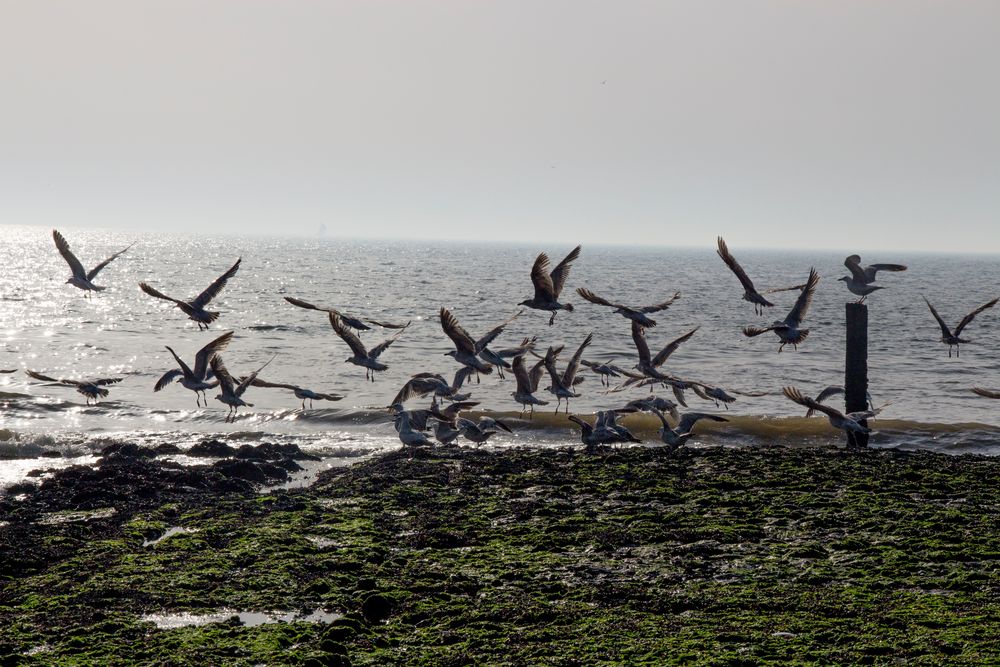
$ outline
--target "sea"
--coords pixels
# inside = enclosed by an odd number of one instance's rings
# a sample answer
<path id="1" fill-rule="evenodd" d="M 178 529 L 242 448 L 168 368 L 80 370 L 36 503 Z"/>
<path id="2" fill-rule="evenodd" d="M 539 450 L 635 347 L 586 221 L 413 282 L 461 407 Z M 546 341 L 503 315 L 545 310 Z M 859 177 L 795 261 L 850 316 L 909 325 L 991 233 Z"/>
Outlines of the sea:
<path id="1" fill-rule="evenodd" d="M 53 244 L 51 228 L 3 225 L 0 229 L 0 368 L 16 371 L 0 375 L 0 489 L 33 471 L 92 461 L 108 443 L 131 442 L 149 448 L 168 442 L 184 449 L 210 437 L 234 444 L 267 442 L 294 443 L 334 466 L 401 446 L 385 407 L 411 375 L 428 370 L 452 378 L 459 365 L 445 353 L 454 348 L 440 327 L 439 310 L 445 306 L 476 339 L 523 309 L 517 303 L 532 296 L 529 270 L 540 251 L 557 263 L 576 243 L 553 244 L 261 237 L 131 232 L 73 227 L 60 230 L 87 269 L 130 244 L 134 246 L 102 271 L 95 281 L 108 289 L 88 295 L 66 282 L 71 272 Z M 548 325 L 549 313 L 524 309 L 491 348 L 515 346 L 523 337 L 537 336 L 537 351 L 565 344 L 564 361 L 591 332 L 595 338 L 583 358 L 631 368 L 637 361 L 628 321 L 608 308 L 587 303 L 574 292 L 583 286 L 612 301 L 644 306 L 682 295 L 646 333 L 652 352 L 695 327 L 699 330 L 665 362 L 666 373 L 721 387 L 737 397 L 736 403 L 717 406 L 687 392 L 688 409 L 722 415 L 727 423 L 699 423 L 691 446 L 843 446 L 844 437 L 822 415 L 810 418 L 780 393 L 789 384 L 811 395 L 844 380 L 845 304 L 855 298 L 837 278 L 846 275 L 844 250 L 783 251 L 729 247 L 760 289 L 803 283 L 812 266 L 822 277 L 804 325 L 811 333 L 802 345 L 779 352 L 777 336 L 744 337 L 740 329 L 785 317 L 798 293 L 774 293 L 776 306 L 760 317 L 743 301 L 741 284 L 716 255 L 714 237 L 698 248 L 585 245 L 567 280 L 562 299 L 576 305 Z M 903 262 L 909 271 L 878 275 L 885 288 L 869 297 L 869 383 L 873 404 L 887 407 L 873 423 L 872 447 L 1000 455 L 1000 402 L 972 394 L 974 385 L 1000 390 L 1000 307 L 983 312 L 964 332 L 971 341 L 950 357 L 923 297 L 951 324 L 1000 293 L 1000 255 L 871 252 L 857 248 L 864 262 Z M 193 393 L 176 384 L 154 393 L 156 379 L 176 365 L 166 345 L 191 364 L 198 349 L 227 330 L 236 333 L 223 357 L 232 375 L 245 375 L 273 359 L 259 377 L 345 396 L 340 402 L 317 401 L 305 410 L 290 391 L 251 387 L 244 399 L 254 404 L 227 423 L 228 408 L 208 393 L 208 407 L 198 407 Z M 579 431 L 548 404 L 527 420 L 511 397 L 515 383 L 494 373 L 465 385 L 479 405 L 470 413 L 501 417 L 515 432 L 496 435 L 489 445 L 559 447 L 579 443 Z M 344 362 L 351 355 L 323 313 L 292 307 L 286 295 L 361 317 L 410 325 L 380 359 L 390 368 L 369 382 L 363 369 Z M 191 299 L 241 257 L 241 269 L 209 307 L 223 314 L 206 332 L 169 303 L 146 296 L 137 285 L 144 281 L 170 296 Z M 570 413 L 588 416 L 649 394 L 647 387 L 610 392 L 595 373 L 582 369 L 581 397 L 571 400 Z M 71 387 L 32 380 L 25 368 L 57 378 L 121 377 L 107 398 L 92 406 Z M 625 421 L 644 440 L 655 445 L 658 420 L 646 414 Z M 375 327 L 360 336 L 370 348 L 396 332 Z M 430 399 L 417 399 L 406 407 L 424 407 Z"/>

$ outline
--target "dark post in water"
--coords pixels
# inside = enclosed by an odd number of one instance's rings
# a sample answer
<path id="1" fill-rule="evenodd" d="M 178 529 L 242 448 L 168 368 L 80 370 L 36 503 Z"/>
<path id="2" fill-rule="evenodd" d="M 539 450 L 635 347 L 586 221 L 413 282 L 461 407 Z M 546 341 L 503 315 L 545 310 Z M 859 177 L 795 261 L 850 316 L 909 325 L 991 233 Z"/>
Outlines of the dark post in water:
<path id="1" fill-rule="evenodd" d="M 862 303 L 846 303 L 846 352 L 845 375 L 845 397 L 846 413 L 868 410 L 868 365 L 867 361 L 868 349 L 868 317 L 867 306 Z M 854 434 L 847 431 L 848 447 L 868 447 L 868 434 Z M 861 424 L 867 425 L 866 419 Z"/>

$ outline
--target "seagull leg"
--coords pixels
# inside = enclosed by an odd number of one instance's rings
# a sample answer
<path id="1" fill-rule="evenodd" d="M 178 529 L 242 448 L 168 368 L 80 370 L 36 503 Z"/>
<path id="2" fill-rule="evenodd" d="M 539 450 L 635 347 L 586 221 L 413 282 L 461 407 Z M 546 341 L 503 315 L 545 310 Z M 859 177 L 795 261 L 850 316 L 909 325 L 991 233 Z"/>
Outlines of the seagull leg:
<path id="1" fill-rule="evenodd" d="M 553 310 L 553 313 L 550 318 L 549 323 L 548 321 L 549 326 L 552 326 L 554 323 L 554 321 L 556 314 Z"/>

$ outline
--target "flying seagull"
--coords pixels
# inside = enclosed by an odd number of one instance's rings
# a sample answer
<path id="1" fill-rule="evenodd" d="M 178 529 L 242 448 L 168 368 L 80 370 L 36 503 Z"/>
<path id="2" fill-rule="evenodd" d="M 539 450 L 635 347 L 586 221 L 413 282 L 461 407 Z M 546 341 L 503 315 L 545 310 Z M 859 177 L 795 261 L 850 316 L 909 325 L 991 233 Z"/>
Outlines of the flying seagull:
<path id="1" fill-rule="evenodd" d="M 107 258 L 88 272 L 84 268 L 80 261 L 71 251 L 68 243 L 60 232 L 53 230 L 53 237 L 58 250 L 71 269 L 72 275 L 66 282 L 73 285 L 86 292 L 91 291 L 104 291 L 105 287 L 96 285 L 92 282 L 103 268 L 134 245 L 134 243 Z"/>
<path id="2" fill-rule="evenodd" d="M 677 404 L 669 399 L 665 399 L 651 395 L 645 398 L 633 400 L 626 404 L 624 410 L 629 411 L 636 411 L 651 412 L 657 410 L 668 412 L 675 420 L 680 420 L 680 415 L 677 409 Z"/>
<path id="3" fill-rule="evenodd" d="M 218 385 L 218 380 L 209 382 L 209 377 L 211 373 L 209 361 L 211 357 L 225 350 L 235 332 L 227 332 L 201 348 L 195 355 L 195 362 L 193 370 L 179 358 L 172 348 L 166 346 L 178 365 L 180 369 L 172 369 L 159 378 L 154 387 L 154 392 L 158 392 L 177 378 L 182 386 L 196 393 L 196 405 L 201 405 L 201 399 L 205 399 L 205 404 L 207 408 L 207 399 L 204 394 L 205 391 Z"/>
<path id="4" fill-rule="evenodd" d="M 522 406 L 521 417 L 529 405 L 530 407 L 529 419 L 533 418 L 534 405 L 547 405 L 548 402 L 534 396 L 534 392 L 537 391 L 540 380 L 545 370 L 543 361 L 536 363 L 529 374 L 524 362 L 524 354 L 514 357 L 512 368 L 517 384 L 516 391 L 512 392 L 513 399 Z"/>
<path id="5" fill-rule="evenodd" d="M 591 332 L 581 344 L 568 363 L 566 368 L 561 376 L 558 374 L 555 363 L 555 349 L 550 347 L 544 361 L 544 365 L 550 376 L 552 385 L 547 389 L 558 397 L 556 413 L 558 413 L 561 402 L 565 399 L 567 415 L 570 398 L 580 396 L 573 389 L 583 350 L 593 342 L 593 336 Z"/>
<path id="6" fill-rule="evenodd" d="M 146 282 L 139 283 L 140 288 L 147 294 L 156 298 L 172 302 L 192 320 L 196 322 L 200 330 L 209 330 L 209 325 L 219 317 L 220 313 L 215 311 L 208 311 L 204 308 L 217 296 L 239 269 L 242 258 L 238 258 L 234 265 L 218 278 L 196 297 L 186 302 L 166 295 L 152 287 Z"/>
<path id="7" fill-rule="evenodd" d="M 558 310 L 574 311 L 571 303 L 561 304 L 558 300 L 572 264 L 580 255 L 582 246 L 578 245 L 549 273 L 550 260 L 546 253 L 539 253 L 531 269 L 531 278 L 535 292 L 533 298 L 522 301 L 518 304 L 534 309 L 551 311 L 552 315 L 549 321 L 550 327 L 553 323 Z"/>
<path id="8" fill-rule="evenodd" d="M 253 407 L 253 405 L 243 400 L 242 397 L 248 387 L 252 385 L 258 374 L 262 370 L 272 361 L 274 357 L 249 375 L 245 377 L 237 384 L 227 370 L 220 355 L 216 354 L 210 359 L 210 365 L 213 372 L 218 381 L 221 393 L 216 396 L 215 399 L 228 405 L 230 409 L 225 422 L 234 422 L 236 417 L 238 408 L 242 406 Z"/>
<path id="9" fill-rule="evenodd" d="M 285 296 L 284 299 L 289 303 L 301 308 L 336 314 L 345 326 L 356 330 L 359 332 L 372 329 L 366 323 L 375 325 L 383 328 L 403 330 L 411 324 L 410 320 L 403 324 L 390 323 L 366 318 L 356 318 L 334 309 L 317 306 L 297 298 Z"/>
<path id="10" fill-rule="evenodd" d="M 341 401 L 345 396 L 338 394 L 316 392 L 309 389 L 300 387 L 294 384 L 278 383 L 271 382 L 255 378 L 251 383 L 252 386 L 264 388 L 277 388 L 286 389 L 292 391 L 295 396 L 302 401 L 302 410 L 305 411 L 305 401 L 309 400 L 311 409 L 315 400 Z"/>
<path id="11" fill-rule="evenodd" d="M 345 362 L 366 368 L 366 378 L 374 382 L 376 372 L 388 370 L 388 366 L 378 361 L 378 357 L 401 335 L 402 331 L 398 332 L 393 336 L 368 351 L 355 333 L 342 322 L 340 317 L 335 312 L 328 312 L 328 316 L 333 329 L 350 348 L 354 355 L 346 359 Z"/>
<path id="12" fill-rule="evenodd" d="M 956 357 L 960 355 L 960 344 L 970 343 L 971 341 L 960 338 L 961 333 L 966 326 L 972 322 L 976 315 L 994 306 L 1000 299 L 995 299 L 977 308 L 965 316 L 956 327 L 953 332 L 947 325 L 925 296 L 924 299 L 928 306 L 932 314 L 938 323 L 942 332 L 941 342 L 948 345 L 948 353 L 950 358 L 953 345 L 956 349 Z"/>
<path id="13" fill-rule="evenodd" d="M 795 304 L 784 320 L 775 322 L 769 327 L 762 327 L 748 326 L 743 328 L 744 335 L 748 337 L 754 337 L 772 330 L 782 340 L 778 350 L 780 354 L 785 345 L 790 344 L 796 349 L 798 344 L 804 341 L 810 332 L 806 329 L 800 329 L 801 323 L 805 316 L 811 303 L 812 298 L 819 280 L 819 276 L 815 269 L 810 269 L 809 277 L 797 299 Z"/>
<path id="14" fill-rule="evenodd" d="M 648 314 L 663 311 L 670 307 L 680 296 L 680 292 L 675 292 L 671 298 L 663 302 L 648 306 L 631 306 L 611 302 L 597 295 L 585 288 L 577 288 L 577 293 L 586 300 L 595 304 L 614 308 L 616 313 L 647 328 L 656 326 L 656 321 L 649 317 Z"/>
<path id="15" fill-rule="evenodd" d="M 50 382 L 68 386 L 74 386 L 77 392 L 85 396 L 88 406 L 93 399 L 95 406 L 99 398 L 108 397 L 109 391 L 103 387 L 121 382 L 123 378 L 104 378 L 83 380 L 61 379 L 54 378 L 29 370 L 24 371 L 31 378 L 44 382 Z"/>
<path id="16" fill-rule="evenodd" d="M 512 364 L 506 360 L 523 354 L 534 349 L 537 340 L 537 336 L 529 338 L 525 337 L 517 347 L 501 349 L 496 351 L 491 350 L 489 347 L 484 347 L 480 354 L 480 358 L 496 367 L 500 380 L 505 379 L 504 370 L 512 370 Z"/>
<path id="17" fill-rule="evenodd" d="M 789 399 L 798 404 L 813 410 L 824 413 L 833 427 L 843 430 L 851 436 L 855 434 L 870 434 L 871 430 L 860 422 L 878 415 L 886 406 L 870 410 L 854 412 L 845 414 L 834 408 L 803 395 L 797 388 L 789 386 L 783 388 L 783 394 Z"/>
<path id="18" fill-rule="evenodd" d="M 747 301 L 754 305 L 755 314 L 762 315 L 764 307 L 774 307 L 773 303 L 767 300 L 756 288 L 742 267 L 732 255 L 721 235 L 718 239 L 718 246 L 717 253 L 724 262 L 736 276 L 744 288 L 743 300 Z M 765 290 L 767 294 L 785 291 L 790 291 L 803 288 L 801 284 L 793 287 Z"/>
<path id="19" fill-rule="evenodd" d="M 884 288 L 872 284 L 876 279 L 877 271 L 884 271 L 899 272 L 907 270 L 906 265 L 880 263 L 862 267 L 860 263 L 861 257 L 857 254 L 846 257 L 844 264 L 853 275 L 843 277 L 838 280 L 845 282 L 850 292 L 860 297 L 857 303 L 863 302 L 868 295 L 875 291 Z"/>
<path id="20" fill-rule="evenodd" d="M 457 427 L 463 437 L 478 444 L 484 443 L 501 429 L 509 433 L 513 433 L 512 429 L 500 420 L 487 417 L 481 417 L 478 423 L 465 418 L 459 418 L 457 421 Z"/>
<path id="21" fill-rule="evenodd" d="M 662 373 L 658 369 L 680 345 L 692 337 L 700 327 L 694 329 L 670 342 L 659 351 L 656 356 L 652 357 L 645 336 L 645 328 L 637 322 L 632 321 L 632 337 L 638 353 L 639 361 L 635 368 L 645 377 L 660 381 L 670 380 L 669 376 Z"/>
<path id="22" fill-rule="evenodd" d="M 676 428 L 671 427 L 662 412 L 654 408 L 653 412 L 660 420 L 662 425 L 658 432 L 661 439 L 672 451 L 684 445 L 693 434 L 692 430 L 695 424 L 702 419 L 706 419 L 718 422 L 725 422 L 729 420 L 719 416 L 705 413 L 690 412 L 682 415 Z"/>
<path id="23" fill-rule="evenodd" d="M 580 363 L 588 368 L 597 374 L 601 376 L 601 385 L 610 388 L 610 378 L 615 377 L 619 377 L 626 372 L 612 363 L 614 360 L 603 363 L 595 362 L 582 359 Z"/>
<path id="24" fill-rule="evenodd" d="M 475 340 L 470 335 L 458 322 L 457 318 L 447 309 L 442 307 L 439 312 L 441 325 L 444 332 L 454 343 L 456 350 L 445 353 L 445 356 L 451 356 L 462 365 L 470 368 L 478 374 L 490 374 L 494 371 L 492 365 L 479 358 L 484 349 L 503 332 L 504 328 L 524 311 L 520 311 L 507 320 L 486 333 L 482 338 Z"/>

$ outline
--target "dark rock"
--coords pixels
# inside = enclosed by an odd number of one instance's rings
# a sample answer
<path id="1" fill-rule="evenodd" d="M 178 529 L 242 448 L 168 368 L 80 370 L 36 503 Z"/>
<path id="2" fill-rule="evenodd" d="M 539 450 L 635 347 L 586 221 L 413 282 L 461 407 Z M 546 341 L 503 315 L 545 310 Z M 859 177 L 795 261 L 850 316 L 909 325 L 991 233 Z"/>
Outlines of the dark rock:
<path id="1" fill-rule="evenodd" d="M 62 458 L 62 453 L 56 450 L 43 450 L 39 455 L 40 458 Z"/>
<path id="2" fill-rule="evenodd" d="M 262 443 L 256 446 L 242 445 L 234 454 L 236 458 L 263 461 L 276 461 L 288 459 L 301 460 L 321 460 L 320 458 L 303 452 L 297 445 L 291 444 L 282 445 L 271 443 Z"/>
<path id="3" fill-rule="evenodd" d="M 268 481 L 268 477 L 258 464 L 246 460 L 224 459 L 213 464 L 212 469 L 216 470 L 228 477 L 233 477 L 263 484 Z"/>
<path id="4" fill-rule="evenodd" d="M 207 440 L 199 443 L 188 450 L 187 454 L 191 456 L 202 457 L 213 457 L 224 458 L 231 457 L 237 452 L 234 448 L 227 444 L 217 440 Z"/>
<path id="5" fill-rule="evenodd" d="M 179 447 L 171 443 L 161 443 L 151 450 L 158 456 L 176 454 L 183 452 Z"/>
<path id="6" fill-rule="evenodd" d="M 363 601 L 361 608 L 362 613 L 367 620 L 372 623 L 377 623 L 388 618 L 392 612 L 393 606 L 392 600 L 385 596 L 377 593 L 369 596 Z"/>

